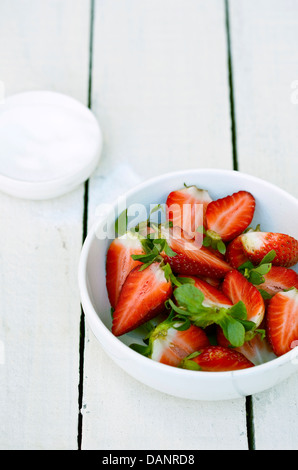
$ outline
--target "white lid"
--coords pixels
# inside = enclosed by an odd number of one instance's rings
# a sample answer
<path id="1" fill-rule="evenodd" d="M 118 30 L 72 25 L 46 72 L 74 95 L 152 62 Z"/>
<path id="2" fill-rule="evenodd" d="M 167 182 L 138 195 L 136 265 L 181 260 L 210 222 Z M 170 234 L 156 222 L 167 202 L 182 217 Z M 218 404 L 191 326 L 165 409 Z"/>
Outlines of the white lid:
<path id="1" fill-rule="evenodd" d="M 0 103 L 0 190 L 14 196 L 29 199 L 47 199 L 62 195 L 70 191 L 88 179 L 97 166 L 102 151 L 102 134 L 96 118 L 90 110 L 82 104 L 70 97 L 58 93 L 47 91 L 35 91 L 18 94 L 7 98 Z"/>

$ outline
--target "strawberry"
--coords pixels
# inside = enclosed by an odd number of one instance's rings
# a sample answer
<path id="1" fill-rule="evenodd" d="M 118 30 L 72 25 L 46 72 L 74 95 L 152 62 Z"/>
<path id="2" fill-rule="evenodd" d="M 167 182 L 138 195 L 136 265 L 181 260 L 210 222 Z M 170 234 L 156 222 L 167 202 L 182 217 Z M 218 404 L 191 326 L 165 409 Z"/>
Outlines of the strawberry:
<path id="1" fill-rule="evenodd" d="M 288 290 L 293 287 L 298 288 L 298 274 L 292 269 L 284 267 L 276 266 L 272 266 L 269 272 L 263 276 L 265 281 L 257 286 L 260 291 L 264 291 L 271 296 L 275 295 L 278 291 Z"/>
<path id="2" fill-rule="evenodd" d="M 193 279 L 189 278 L 181 284 L 182 277 L 175 279 L 181 283 L 174 290 L 173 295 L 175 302 L 171 299 L 167 302 L 167 306 L 171 306 L 172 310 L 171 314 L 175 314 L 175 319 L 183 321 L 184 328 L 186 328 L 191 324 L 202 328 L 206 328 L 213 324 L 218 325 L 222 328 L 225 336 L 231 345 L 238 347 L 244 344 L 246 332 L 255 327 L 254 323 L 247 320 L 247 313 L 245 305 L 241 300 L 234 305 L 217 291 L 215 296 L 213 291 L 210 296 L 210 291 L 215 288 L 208 286 L 212 289 L 205 290 L 206 296 L 197 286 L 192 283 Z"/>
<path id="3" fill-rule="evenodd" d="M 112 308 L 115 308 L 123 285 L 127 276 L 132 269 L 141 264 L 141 261 L 136 261 L 131 258 L 131 255 L 135 254 L 135 255 L 144 253 L 140 238 L 129 233 L 112 241 L 107 253 L 106 264 L 106 284 L 109 300 Z"/>
<path id="4" fill-rule="evenodd" d="M 207 233 L 212 238 L 214 233 L 224 242 L 230 241 L 242 233 L 250 224 L 253 218 L 255 209 L 255 200 L 251 193 L 244 191 L 239 191 L 239 192 L 211 202 L 208 206 L 206 211 Z"/>
<path id="5" fill-rule="evenodd" d="M 243 264 L 248 261 L 248 259 L 244 252 L 243 246 L 241 241 L 243 235 L 240 235 L 230 242 L 227 246 L 225 257 L 226 262 L 236 269 L 240 267 Z"/>
<path id="6" fill-rule="evenodd" d="M 264 317 L 265 311 L 265 306 L 264 301 L 260 293 L 256 287 L 244 277 L 241 273 L 236 270 L 233 270 L 226 275 L 222 285 L 222 289 L 224 294 L 235 304 L 236 302 L 243 301 L 246 307 L 247 311 L 247 320 L 255 323 L 257 328 L 260 325 Z"/>
<path id="7" fill-rule="evenodd" d="M 193 276 L 182 275 L 181 278 L 188 278 L 193 281 L 193 285 L 199 289 L 204 295 L 203 305 L 208 306 L 215 306 L 219 307 L 228 308 L 232 306 L 233 304 L 230 299 L 223 294 L 224 293 L 214 286 L 211 285 L 206 281 L 197 277 Z"/>
<path id="8" fill-rule="evenodd" d="M 269 232 L 250 232 L 242 235 L 241 240 L 245 256 L 254 264 L 259 264 L 266 254 L 267 255 L 272 249 L 277 254 L 272 262 L 273 265 L 278 266 L 290 267 L 294 265 L 298 262 L 298 241 L 294 238 L 286 234 Z"/>
<path id="9" fill-rule="evenodd" d="M 155 361 L 173 366 L 178 366 L 183 359 L 190 354 L 210 344 L 207 336 L 203 329 L 202 329 L 191 324 L 186 330 L 179 330 L 181 323 L 171 320 L 166 320 L 157 326 L 150 335 L 149 343 L 151 350 L 148 356 Z"/>
<path id="10" fill-rule="evenodd" d="M 177 226 L 181 228 L 193 238 L 196 234 L 196 229 L 200 226 L 205 225 L 205 217 L 207 206 L 212 200 L 207 190 L 198 189 L 196 186 L 187 186 L 183 188 L 172 192 L 168 195 L 166 203 L 166 210 L 167 220 L 172 222 L 173 226 Z"/>
<path id="11" fill-rule="evenodd" d="M 270 361 L 276 357 L 267 339 L 260 334 L 257 333 L 253 334 L 247 334 L 248 338 L 244 343 L 242 346 L 233 349 L 241 353 L 255 365 L 259 365 L 266 362 Z M 216 338 L 218 345 L 226 347 L 230 347 L 231 346 L 229 342 L 224 335 L 222 329 L 217 325 Z M 251 335 L 251 339 L 248 339 Z"/>
<path id="12" fill-rule="evenodd" d="M 166 263 L 169 263 L 174 273 L 205 276 L 216 279 L 225 277 L 223 276 L 232 269 L 224 260 L 215 255 L 207 248 L 203 246 L 201 247 L 193 240 L 187 240 L 182 229 L 174 227 L 169 230 L 167 242 L 173 252 L 176 253 L 175 256 L 167 256 L 164 252 L 162 255 Z"/>
<path id="13" fill-rule="evenodd" d="M 285 292 L 279 292 L 273 296 L 269 303 L 267 311 L 266 332 L 270 343 L 274 352 L 278 357 L 288 352 L 298 344 L 298 290 L 295 288 Z"/>
<path id="14" fill-rule="evenodd" d="M 172 296 L 172 287 L 171 282 L 166 279 L 164 271 L 161 267 L 160 263 L 154 262 L 144 270 L 137 266 L 129 273 L 123 285 L 116 308 L 113 315 L 113 320 L 112 331 L 115 336 L 120 336 L 134 329 L 153 318 L 162 312 L 164 308 L 164 303 Z"/>
<path id="15" fill-rule="evenodd" d="M 240 352 L 230 348 L 212 345 L 201 349 L 197 354 L 195 353 L 191 355 L 182 361 L 181 367 L 188 369 L 205 371 L 210 372 L 215 372 L 232 371 L 254 367 L 254 364 L 250 361 Z"/>

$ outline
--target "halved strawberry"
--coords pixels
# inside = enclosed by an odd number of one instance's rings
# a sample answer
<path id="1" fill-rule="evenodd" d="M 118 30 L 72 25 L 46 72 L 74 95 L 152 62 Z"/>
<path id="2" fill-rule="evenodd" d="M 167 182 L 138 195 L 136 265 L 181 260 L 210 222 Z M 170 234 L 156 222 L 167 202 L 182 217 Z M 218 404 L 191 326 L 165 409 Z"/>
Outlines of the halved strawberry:
<path id="1" fill-rule="evenodd" d="M 230 265 L 210 251 L 209 249 L 203 246 L 201 247 L 193 240 L 187 240 L 183 231 L 178 227 L 174 227 L 169 230 L 167 241 L 169 246 L 176 254 L 175 256 L 168 256 L 163 253 L 162 252 L 165 262 L 169 263 L 173 272 L 179 274 L 199 275 L 216 279 L 225 277 L 223 276 L 232 269 Z"/>
<path id="2" fill-rule="evenodd" d="M 298 274 L 292 269 L 284 267 L 276 266 L 272 266 L 269 272 L 263 275 L 265 282 L 256 286 L 260 290 L 264 291 L 273 296 L 278 292 L 285 290 L 289 290 L 290 288 L 294 287 L 298 289 Z"/>
<path id="3" fill-rule="evenodd" d="M 177 226 L 181 228 L 192 237 L 196 235 L 196 229 L 205 224 L 205 217 L 207 206 L 212 200 L 207 190 L 198 189 L 196 186 L 188 186 L 170 193 L 167 198 L 166 205 L 166 210 L 167 220 L 172 222 L 173 226 Z"/>
<path id="4" fill-rule="evenodd" d="M 298 344 L 298 290 L 294 288 L 285 292 L 280 292 L 273 296 L 268 305 L 267 314 L 266 329 L 268 338 L 273 350 L 278 357 L 288 352 Z"/>
<path id="5" fill-rule="evenodd" d="M 164 270 L 160 267 L 160 263 L 155 262 L 141 271 L 139 266 L 133 269 L 128 275 L 123 285 L 116 308 L 114 312 L 113 319 L 112 331 L 114 335 L 119 336 L 124 334 L 138 327 L 156 316 L 162 312 L 164 308 L 164 303 L 171 297 L 172 291 L 172 287 L 171 282 L 166 280 Z"/>
<path id="6" fill-rule="evenodd" d="M 161 363 L 173 366 L 178 366 L 185 357 L 201 348 L 208 346 L 210 343 L 206 334 L 203 329 L 192 325 L 188 329 L 180 331 L 178 330 L 180 323 L 176 321 L 167 322 L 167 320 L 155 328 L 151 334 L 149 339 L 151 350 L 150 358 Z"/>
<path id="7" fill-rule="evenodd" d="M 206 219 L 208 231 L 214 232 L 220 237 L 222 241 L 227 242 L 233 239 L 242 233 L 250 224 L 253 218 L 255 209 L 255 200 L 251 193 L 244 191 L 240 191 L 236 193 L 214 201 L 209 204 L 206 211 Z"/>
<path id="8" fill-rule="evenodd" d="M 242 354 L 240 352 L 233 349 L 220 346 L 213 346 L 204 347 L 194 358 L 194 354 L 182 362 L 181 367 L 189 369 L 195 369 L 193 362 L 198 366 L 197 369 L 202 371 L 213 372 L 234 371 L 254 367 L 254 364 L 250 361 Z"/>
<path id="9" fill-rule="evenodd" d="M 243 301 L 246 307 L 247 311 L 247 320 L 254 322 L 256 325 L 256 327 L 260 325 L 264 317 L 265 311 L 265 306 L 264 301 L 260 293 L 257 288 L 244 277 L 241 273 L 236 270 L 233 270 L 226 275 L 222 285 L 223 292 L 234 304 L 240 301 Z"/>
<path id="10" fill-rule="evenodd" d="M 252 338 L 244 342 L 242 346 L 234 348 L 233 349 L 241 353 L 249 360 L 255 365 L 259 365 L 269 361 L 277 357 L 276 356 L 273 351 L 272 348 L 266 338 L 266 337 L 263 338 L 261 334 L 255 333 Z M 216 338 L 218 345 L 226 347 L 230 347 L 231 346 L 229 342 L 226 338 L 221 327 L 217 326 L 216 334 Z"/>
<path id="11" fill-rule="evenodd" d="M 204 295 L 203 305 L 208 306 L 215 306 L 219 307 L 228 308 L 234 304 L 231 301 L 224 293 L 214 286 L 210 285 L 207 281 L 197 278 L 199 277 L 188 275 L 190 276 L 184 275 L 180 277 L 189 278 L 193 280 L 194 286 L 198 288 Z"/>
<path id="12" fill-rule="evenodd" d="M 240 235 L 230 242 L 227 246 L 225 257 L 225 259 L 232 267 L 236 269 L 246 262 L 248 261 L 248 259 L 244 252 L 243 246 L 241 240 L 243 235 Z"/>
<path id="13" fill-rule="evenodd" d="M 138 236 L 128 233 L 114 240 L 113 240 L 107 252 L 106 265 L 106 285 L 109 299 L 112 309 L 116 307 L 121 290 L 127 276 L 133 268 L 134 268 L 142 263 L 140 261 L 136 261 L 131 258 L 131 255 L 135 254 L 136 255 L 144 253 L 141 242 Z"/>
<path id="14" fill-rule="evenodd" d="M 278 266 L 290 267 L 294 265 L 298 262 L 298 240 L 286 234 L 269 232 L 250 232 L 242 235 L 241 240 L 243 247 L 245 256 L 254 264 L 259 264 L 266 254 L 267 255 L 273 249 L 276 253 L 276 255 L 272 262 L 273 265 Z"/>

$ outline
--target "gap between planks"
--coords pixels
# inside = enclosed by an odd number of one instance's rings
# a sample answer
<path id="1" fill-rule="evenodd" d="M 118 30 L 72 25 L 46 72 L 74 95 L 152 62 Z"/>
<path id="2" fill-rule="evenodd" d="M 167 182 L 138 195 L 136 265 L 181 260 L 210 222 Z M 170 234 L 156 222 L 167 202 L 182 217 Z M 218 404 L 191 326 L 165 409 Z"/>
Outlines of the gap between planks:
<path id="1" fill-rule="evenodd" d="M 236 117 L 235 113 L 234 94 L 233 74 L 230 27 L 229 8 L 229 0 L 223 0 L 225 5 L 225 23 L 227 47 L 227 61 L 228 73 L 229 93 L 231 130 L 233 169 L 238 171 L 237 140 Z M 85 316 L 82 308 L 81 310 L 80 329 L 80 342 L 79 363 L 78 406 L 78 450 L 81 450 L 82 440 L 83 418 L 82 412 L 83 400 L 84 364 L 85 327 Z M 89 72 L 88 95 L 88 108 L 92 109 L 92 78 L 93 56 L 94 22 L 95 4 L 95 0 L 90 0 L 90 31 L 89 54 Z M 246 397 L 246 422 L 247 432 L 248 450 L 255 450 L 255 444 L 253 420 L 253 407 L 252 396 Z M 83 236 L 82 243 L 84 243 L 88 229 L 88 210 L 89 188 L 89 180 L 85 182 L 84 200 L 83 229 Z"/>
<path id="2" fill-rule="evenodd" d="M 77 436 L 78 450 L 81 450 L 82 442 L 83 416 L 81 411 L 83 404 L 84 367 L 84 359 L 85 337 L 85 315 L 81 306 L 80 330 L 79 353 L 79 373 L 78 396 L 78 429 Z M 92 109 L 92 79 L 93 57 L 94 22 L 94 18 L 95 0 L 90 0 L 90 26 L 89 49 L 89 70 L 88 93 L 88 108 Z M 85 181 L 84 196 L 84 201 L 83 226 L 82 245 L 87 237 L 88 227 L 88 212 L 89 190 L 89 180 Z"/>

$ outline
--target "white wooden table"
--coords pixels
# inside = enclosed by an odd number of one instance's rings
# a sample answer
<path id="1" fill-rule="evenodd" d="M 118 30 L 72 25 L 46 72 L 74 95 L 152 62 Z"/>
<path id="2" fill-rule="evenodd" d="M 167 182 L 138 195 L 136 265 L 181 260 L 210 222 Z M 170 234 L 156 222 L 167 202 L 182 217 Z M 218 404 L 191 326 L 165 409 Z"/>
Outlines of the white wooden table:
<path id="1" fill-rule="evenodd" d="M 0 412 L 0 449 L 156 449 L 209 449 L 298 449 L 298 374 L 270 390 L 248 398 L 218 402 L 187 401 L 167 396 L 142 385 L 120 370 L 104 353 L 86 323 L 81 311 L 77 280 L 77 268 L 82 242 L 98 201 L 101 186 L 112 170 L 122 163 L 128 163 L 141 179 L 183 168 L 232 168 L 261 177 L 278 185 L 297 197 L 298 105 L 298 0 L 75 0 L 0 0 L 0 89 L 8 95 L 26 90 L 47 89 L 68 94 L 90 106 L 98 118 L 104 134 L 104 152 L 98 169 L 88 184 L 63 197 L 44 202 L 25 201 L 0 194 L 0 373 L 1 389 Z"/>

